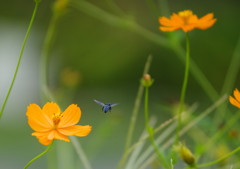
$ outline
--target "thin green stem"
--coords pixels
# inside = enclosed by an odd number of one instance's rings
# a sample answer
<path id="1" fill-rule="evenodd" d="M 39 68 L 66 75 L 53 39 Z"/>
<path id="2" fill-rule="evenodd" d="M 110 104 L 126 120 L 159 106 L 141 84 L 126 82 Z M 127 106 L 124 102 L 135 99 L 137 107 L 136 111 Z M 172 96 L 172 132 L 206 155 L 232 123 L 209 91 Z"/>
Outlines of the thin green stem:
<path id="1" fill-rule="evenodd" d="M 79 157 L 82 162 L 83 165 L 85 169 L 92 169 L 92 168 L 89 161 L 88 160 L 85 153 L 84 152 L 82 148 L 80 143 L 77 141 L 76 137 L 71 137 L 71 141 Z"/>
<path id="2" fill-rule="evenodd" d="M 145 122 L 145 127 L 148 128 L 149 128 L 149 119 L 148 115 L 149 117 L 148 112 L 148 99 L 149 87 L 145 87 L 145 97 L 144 102 L 145 100 L 144 104 L 144 108 Z"/>
<path id="3" fill-rule="evenodd" d="M 158 4 L 160 13 L 163 17 L 165 14 L 165 16 L 170 14 L 169 5 L 168 6 L 169 1 L 167 0 L 158 0 Z"/>
<path id="4" fill-rule="evenodd" d="M 181 91 L 180 102 L 178 113 L 178 119 L 177 136 L 177 143 L 179 139 L 179 132 L 181 129 L 181 120 L 182 122 L 181 118 L 182 112 L 184 109 L 185 103 L 185 99 L 187 86 L 189 73 L 190 61 L 190 46 L 188 33 L 186 33 L 186 57 L 185 70 L 183 83 Z"/>
<path id="5" fill-rule="evenodd" d="M 0 115 L 0 120 L 1 118 L 3 113 L 5 109 L 8 99 L 10 95 L 15 82 L 15 80 L 17 76 L 18 71 L 21 63 L 22 58 L 26 44 L 28 38 L 34 21 L 35 19 L 36 14 L 39 6 L 40 1 L 35 1 L 35 5 L 32 15 L 27 31 L 23 41 L 22 46 L 20 52 L 19 58 L 17 64 L 12 81 L 9 88 L 6 96 L 2 106 L 1 108 Z"/>
<path id="6" fill-rule="evenodd" d="M 126 150 L 125 151 L 122 157 L 122 159 L 121 159 L 117 168 L 120 169 L 124 168 L 122 166 L 124 165 L 122 165 L 124 162 L 123 163 L 124 159 L 127 159 L 128 155 L 142 143 L 147 139 L 149 139 L 149 135 L 147 135 L 145 136 L 136 142 L 130 147 Z M 170 124 L 177 119 L 176 115 L 175 117 L 168 120 L 161 124 L 157 127 L 155 128 L 153 132 L 155 133 L 153 134 L 155 134 Z"/>
<path id="7" fill-rule="evenodd" d="M 83 12 L 101 21 L 114 26 L 129 30 L 138 34 L 139 34 L 147 39 L 149 39 L 154 42 L 158 44 L 160 44 L 165 47 L 170 47 L 170 46 L 167 39 L 164 37 L 160 35 L 154 33 L 148 30 L 141 26 L 132 19 L 130 18 L 132 17 L 122 17 L 116 16 L 92 4 L 87 1 L 81 1 L 73 0 L 72 2 L 71 0 L 70 6 L 73 8 Z"/>
<path id="8" fill-rule="evenodd" d="M 45 150 L 41 153 L 28 162 L 27 165 L 24 165 L 26 166 L 22 169 L 27 169 L 29 166 L 31 164 L 36 160 L 48 152 L 53 146 L 53 141 L 47 148 L 46 150 Z"/>
<path id="9" fill-rule="evenodd" d="M 216 160 L 211 162 L 199 165 L 198 164 L 198 168 L 202 168 L 211 166 L 216 164 L 228 158 L 239 151 L 240 151 L 240 147 L 239 147 L 235 149 L 231 152 Z"/>
<path id="10" fill-rule="evenodd" d="M 135 128 L 136 122 L 137 119 L 140 106 L 142 97 L 143 95 L 144 88 L 140 82 L 140 84 L 138 90 L 137 95 L 135 100 L 133 109 L 130 122 L 126 139 L 125 148 L 125 153 L 128 150 L 132 142 L 133 133 Z M 143 75 L 148 73 L 149 71 L 152 60 L 152 56 L 150 55 L 149 55 L 145 64 L 144 68 Z M 124 164 L 127 157 L 128 156 L 124 155 L 123 156 L 118 165 L 118 168 L 122 168 Z"/>
<path id="11" fill-rule="evenodd" d="M 149 98 L 148 100 L 149 92 L 149 87 L 145 87 L 145 102 L 144 106 L 145 122 L 146 129 L 148 132 L 150 141 L 153 148 L 158 157 L 160 162 L 162 163 L 163 167 L 169 169 L 170 167 L 165 158 L 163 153 L 159 150 L 159 148 L 156 144 L 154 138 L 154 130 L 152 128 L 149 124 L 148 106 L 148 104 Z"/>
<path id="12" fill-rule="evenodd" d="M 224 94 L 227 92 L 230 92 L 234 86 L 235 80 L 236 82 L 237 75 L 239 71 L 240 67 L 240 36 L 239 36 L 237 44 L 233 53 L 233 55 L 227 72 L 222 89 L 221 93 Z M 224 110 L 223 112 L 225 112 Z"/>
<path id="13" fill-rule="evenodd" d="M 236 45 L 235 49 L 226 74 L 222 88 L 221 93 L 224 94 L 228 93 L 228 94 L 233 90 L 240 67 L 240 37 L 239 35 L 238 41 Z M 213 125 L 216 126 L 218 126 L 220 122 L 221 124 L 222 119 L 225 119 L 226 112 L 228 112 L 227 110 L 227 106 L 228 104 L 226 101 L 226 103 L 222 105 L 219 109 L 218 113 L 216 113 L 214 117 L 214 121 Z"/>
<path id="14" fill-rule="evenodd" d="M 59 18 L 59 15 L 55 13 L 53 13 L 53 15 L 50 21 L 49 26 L 47 30 L 47 32 L 44 40 L 42 53 L 41 56 L 41 70 L 40 68 L 41 76 L 41 85 L 43 94 L 42 96 L 43 100 L 49 100 L 52 98 L 51 95 L 49 97 L 48 83 L 48 73 L 49 69 L 48 68 L 49 62 L 49 58 L 50 50 L 52 46 L 54 39 L 57 22 Z"/>
<path id="15" fill-rule="evenodd" d="M 127 14 L 118 6 L 114 0 L 105 0 L 105 1 L 109 7 L 110 7 L 112 11 L 121 16 L 126 16 Z"/>
<path id="16" fill-rule="evenodd" d="M 131 144 L 132 140 L 133 133 L 135 126 L 139 110 L 141 102 L 141 97 L 142 99 L 144 87 L 140 83 L 136 98 L 133 109 L 131 118 L 130 125 L 128 131 L 127 138 L 125 146 L 125 150 L 127 150 Z M 150 55 L 149 55 L 144 68 L 143 75 L 148 73 L 149 71 L 152 60 L 152 56 Z"/>

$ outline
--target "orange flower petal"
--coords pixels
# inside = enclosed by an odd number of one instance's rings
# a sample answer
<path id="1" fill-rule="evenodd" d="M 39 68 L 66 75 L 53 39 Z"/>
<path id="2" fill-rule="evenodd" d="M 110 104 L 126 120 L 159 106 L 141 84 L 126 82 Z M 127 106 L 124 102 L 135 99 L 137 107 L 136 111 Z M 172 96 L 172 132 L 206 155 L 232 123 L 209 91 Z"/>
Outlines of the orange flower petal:
<path id="1" fill-rule="evenodd" d="M 179 29 L 179 27 L 164 27 L 163 26 L 159 27 L 160 30 L 164 32 L 169 32 Z"/>
<path id="2" fill-rule="evenodd" d="M 231 96 L 229 96 L 229 99 L 230 103 L 238 108 L 240 108 L 240 102 L 236 100 L 236 99 Z"/>
<path id="3" fill-rule="evenodd" d="M 87 136 L 90 132 L 92 128 L 91 126 L 87 125 L 84 126 L 80 125 L 76 125 L 72 126 L 64 128 L 59 128 L 58 131 L 64 135 L 70 136 L 71 135 L 78 136 L 82 137 L 80 136 Z"/>
<path id="4" fill-rule="evenodd" d="M 234 92 L 234 96 L 239 103 L 240 103 L 240 93 L 238 89 L 235 89 Z"/>
<path id="5" fill-rule="evenodd" d="M 62 113 L 62 117 L 61 120 L 58 125 L 58 128 L 63 128 L 71 126 L 77 124 L 79 122 L 81 115 L 81 111 L 79 107 L 76 105 L 72 104 Z"/>
<path id="6" fill-rule="evenodd" d="M 42 110 L 43 110 L 44 114 L 50 118 L 51 120 L 53 116 L 55 114 L 60 114 L 61 112 L 59 107 L 56 103 L 50 102 L 49 102 L 45 104 Z"/>
<path id="7" fill-rule="evenodd" d="M 191 15 L 193 16 L 189 16 L 187 23 L 188 22 L 187 24 L 191 24 L 189 25 L 194 24 L 195 25 L 198 21 L 199 23 L 199 20 L 197 16 L 195 15 Z"/>
<path id="8" fill-rule="evenodd" d="M 71 142 L 70 141 L 67 136 L 60 133 L 56 130 L 52 130 L 48 135 L 48 137 L 47 138 L 51 140 L 56 139 L 62 140 L 67 142 Z"/>
<path id="9" fill-rule="evenodd" d="M 159 28 L 160 30 L 165 32 L 169 31 L 173 31 L 181 28 L 179 27 L 184 24 L 183 23 L 182 19 L 178 16 L 179 15 L 173 14 L 171 17 L 171 19 L 169 19 L 165 17 L 160 17 L 159 19 L 159 23 L 164 26 L 160 26 Z"/>
<path id="10" fill-rule="evenodd" d="M 194 29 L 195 27 L 195 25 L 185 25 L 180 28 L 185 32 L 188 32 Z"/>
<path id="11" fill-rule="evenodd" d="M 213 13 L 208 13 L 210 14 L 207 14 L 199 19 L 199 21 L 206 22 L 212 20 L 214 16 Z"/>
<path id="12" fill-rule="evenodd" d="M 28 123 L 31 128 L 36 131 L 44 132 L 49 130 L 53 125 L 52 121 L 46 116 L 44 114 L 39 106 L 35 104 L 30 104 L 27 109 L 27 113 L 26 114 L 28 117 Z"/>
<path id="13" fill-rule="evenodd" d="M 199 20 L 196 27 L 199 29 L 206 29 L 212 26 L 216 21 L 216 19 L 213 19 L 213 13 L 210 13 L 206 15 L 199 19 Z"/>
<path id="14" fill-rule="evenodd" d="M 184 25 L 184 21 L 183 18 L 176 14 L 174 12 L 171 16 L 172 27 L 173 26 L 174 26 L 178 27 Z"/>
<path id="15" fill-rule="evenodd" d="M 31 134 L 33 135 L 31 136 L 36 136 L 37 137 L 39 142 L 44 145 L 48 145 L 53 142 L 51 141 L 53 140 L 48 139 L 49 132 L 35 132 Z"/>
<path id="16" fill-rule="evenodd" d="M 159 23 L 165 26 L 169 27 L 174 26 L 174 22 L 173 22 L 169 19 L 165 17 L 160 17 L 159 19 Z"/>

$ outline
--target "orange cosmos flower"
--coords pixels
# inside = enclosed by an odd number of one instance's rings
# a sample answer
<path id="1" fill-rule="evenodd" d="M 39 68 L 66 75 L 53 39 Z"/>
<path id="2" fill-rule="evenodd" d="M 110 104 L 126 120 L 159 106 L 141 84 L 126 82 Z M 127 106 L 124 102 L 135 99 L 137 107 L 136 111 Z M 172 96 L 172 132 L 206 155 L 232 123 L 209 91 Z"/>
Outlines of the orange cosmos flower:
<path id="1" fill-rule="evenodd" d="M 240 93 L 238 89 L 235 89 L 233 95 L 234 93 L 234 97 L 230 96 L 229 95 L 229 99 L 230 103 L 238 108 L 240 108 Z"/>
<path id="2" fill-rule="evenodd" d="M 201 18 L 199 18 L 190 10 L 186 10 L 178 12 L 178 14 L 174 13 L 171 15 L 170 19 L 169 19 L 165 17 L 160 17 L 159 19 L 159 23 L 163 26 L 160 26 L 160 30 L 165 32 L 170 31 L 174 31 L 180 29 L 181 29 L 185 32 L 188 32 L 196 28 L 199 29 L 207 29 L 213 25 L 216 21 L 215 17 L 214 19 L 213 17 L 213 13 L 210 13 L 206 15 Z"/>
<path id="3" fill-rule="evenodd" d="M 84 126 L 80 125 L 76 125 L 79 121 L 81 116 L 81 112 L 80 108 L 76 105 L 72 104 L 63 112 L 61 112 L 59 106 L 55 103 L 49 102 L 44 105 L 42 109 L 39 106 L 35 104 L 30 104 L 27 109 L 28 124 L 35 132 L 32 133 L 32 135 L 37 137 L 38 138 L 40 143 L 44 145 L 49 145 L 53 140 L 54 139 L 64 140 L 65 141 L 70 142 L 69 138 L 66 136 L 87 136 L 90 132 L 92 127 L 88 125 Z"/>

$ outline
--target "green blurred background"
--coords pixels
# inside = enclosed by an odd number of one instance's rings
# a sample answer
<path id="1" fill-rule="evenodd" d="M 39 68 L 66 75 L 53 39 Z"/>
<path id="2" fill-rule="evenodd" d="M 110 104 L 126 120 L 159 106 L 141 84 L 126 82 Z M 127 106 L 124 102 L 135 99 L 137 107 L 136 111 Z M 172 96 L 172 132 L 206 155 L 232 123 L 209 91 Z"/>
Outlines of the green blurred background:
<path id="1" fill-rule="evenodd" d="M 133 32 L 104 23 L 70 7 L 57 25 L 56 36 L 50 54 L 50 87 L 57 97 L 58 102 L 65 108 L 72 103 L 78 104 L 83 112 L 80 123 L 84 125 L 88 124 L 93 126 L 93 131 L 88 137 L 79 138 L 94 168 L 110 169 L 115 167 L 123 151 L 129 121 L 139 83 L 148 54 L 154 56 L 150 72 L 155 81 L 150 93 L 150 104 L 152 113 L 159 117 L 161 122 L 171 116 L 171 112 L 159 109 L 160 105 L 169 104 L 178 100 L 182 81 L 184 66 L 176 56 L 174 52 L 158 45 Z M 52 13 L 51 9 L 54 1 L 42 0 L 27 44 L 18 76 L 6 109 L 0 122 L 0 169 L 10 169 L 21 168 L 34 156 L 44 149 L 31 134 L 32 130 L 28 127 L 25 115 L 26 107 L 31 103 L 42 105 L 40 97 L 40 56 L 43 42 Z M 193 1 L 187 0 L 178 1 L 168 0 L 170 13 L 186 9 L 191 9 L 200 17 L 212 11 L 217 19 L 216 25 L 206 31 L 196 30 L 190 32 L 191 56 L 216 90 L 220 92 L 232 56 L 239 38 L 240 28 L 239 18 L 240 12 L 240 2 L 236 0 L 203 1 L 197 0 Z M 0 13 L 0 104 L 3 102 L 15 68 L 21 46 L 31 15 L 35 3 L 31 0 L 13 1 L 1 0 Z M 139 1 L 115 0 L 116 4 L 129 16 L 136 20 L 142 26 L 164 37 L 169 35 L 158 30 L 159 25 L 156 14 L 149 8 L 147 0 Z M 198 101 L 202 105 L 211 105 L 212 103 L 191 74 L 187 92 L 187 103 L 191 104 Z M 75 89 L 68 89 L 61 80 L 61 73 L 66 67 L 79 72 L 80 81 Z M 105 102 L 114 102 L 121 103 L 111 113 L 105 114 L 101 112 L 101 107 L 94 103 L 93 98 Z M 98 1 L 91 2 L 109 12 L 115 14 L 111 8 L 108 0 Z M 46 168 L 46 157 L 42 157 L 31 168 Z M 136 137 L 143 128 L 143 119 L 141 116 L 138 121 Z M 157 12 L 161 16 L 161 1 L 155 1 Z M 184 35 L 180 30 L 176 35 L 183 39 L 182 44 L 184 47 Z M 235 87 L 240 86 L 239 76 Z"/>

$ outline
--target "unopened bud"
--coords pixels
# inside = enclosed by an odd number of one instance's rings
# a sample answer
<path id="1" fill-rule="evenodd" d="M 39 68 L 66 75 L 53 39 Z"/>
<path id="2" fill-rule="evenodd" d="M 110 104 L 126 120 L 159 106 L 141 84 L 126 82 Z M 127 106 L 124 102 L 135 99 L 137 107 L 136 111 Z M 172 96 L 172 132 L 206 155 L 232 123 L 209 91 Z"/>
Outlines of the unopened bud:
<path id="1" fill-rule="evenodd" d="M 184 145 L 185 144 L 179 143 L 179 145 L 175 147 L 176 149 L 179 153 L 183 161 L 187 164 L 191 166 L 195 164 L 195 158 L 191 151 L 190 152 L 189 148 Z"/>
<path id="2" fill-rule="evenodd" d="M 154 81 L 149 74 L 144 74 L 143 78 L 142 78 L 141 82 L 144 87 L 150 87 L 153 83 Z"/>
<path id="3" fill-rule="evenodd" d="M 61 13 L 65 11 L 65 10 L 68 6 L 69 2 L 69 0 L 55 0 L 55 1 L 53 5 L 53 11 L 57 13 Z"/>

